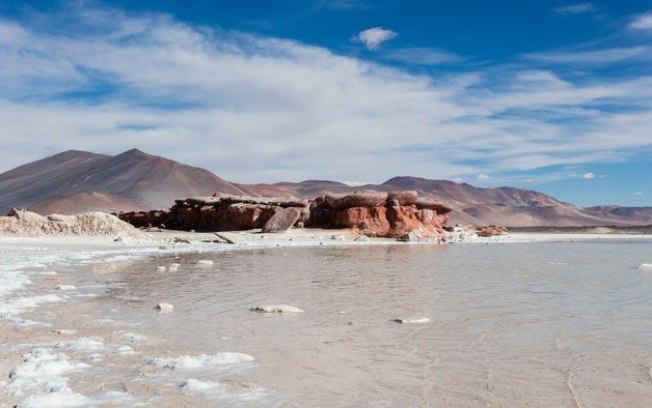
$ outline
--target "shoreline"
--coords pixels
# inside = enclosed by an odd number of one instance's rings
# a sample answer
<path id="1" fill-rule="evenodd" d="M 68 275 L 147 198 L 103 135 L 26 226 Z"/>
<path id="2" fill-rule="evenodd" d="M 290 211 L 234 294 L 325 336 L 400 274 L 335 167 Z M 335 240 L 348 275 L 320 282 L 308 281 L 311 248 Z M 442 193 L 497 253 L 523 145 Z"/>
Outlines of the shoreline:
<path id="1" fill-rule="evenodd" d="M 165 343 L 166 338 L 139 331 L 141 326 L 121 320 L 110 320 L 111 315 L 101 312 L 108 304 L 101 298 L 103 291 L 110 287 L 111 265 L 132 262 L 142 263 L 152 279 L 161 276 L 156 270 L 165 263 L 171 273 L 177 255 L 196 253 L 196 265 L 184 265 L 187 271 L 208 271 L 213 267 L 201 265 L 201 259 L 222 252 L 298 248 L 355 248 L 409 245 L 443 247 L 448 243 L 426 242 L 402 242 L 391 239 L 375 239 L 356 240 L 354 231 L 298 229 L 282 234 L 262 234 L 257 231 L 219 233 L 235 244 L 215 243 L 217 236 L 212 233 L 174 231 L 148 232 L 145 239 L 109 236 L 0 237 L 0 371 L 6 373 L 27 370 L 70 365 L 70 370 L 55 374 L 35 371 L 29 382 L 6 375 L 0 384 L 9 394 L 3 395 L 14 403 L 38 403 L 53 395 L 65 401 L 83 401 L 89 405 L 130 405 L 138 402 L 139 397 L 149 394 L 149 389 L 135 386 L 123 392 L 106 392 L 97 388 L 92 381 L 102 359 L 118 365 L 136 379 L 143 372 L 154 378 L 160 374 L 160 368 L 147 361 L 172 361 L 176 364 L 195 364 L 242 350 L 222 339 L 215 350 L 202 350 L 202 354 L 217 351 L 216 355 L 185 355 L 189 351 L 171 348 Z M 484 238 L 480 237 L 449 244 L 512 244 L 558 242 L 596 242 L 602 240 L 627 240 L 652 239 L 652 235 L 598 234 L 512 233 L 505 236 Z M 173 387 L 161 392 L 164 396 L 189 405 L 198 401 L 192 393 L 179 392 Z M 72 270 L 95 268 L 97 281 L 80 281 Z M 140 306 L 141 313 L 151 310 L 150 319 L 165 319 L 165 315 L 154 311 L 154 303 Z M 63 384 L 55 391 L 43 392 L 40 387 L 45 387 L 53 381 Z M 247 360 L 233 365 L 247 371 Z M 265 389 L 254 383 L 253 390 Z M 237 390 L 240 379 L 235 375 Z M 170 300 L 163 297 L 161 303 Z"/>

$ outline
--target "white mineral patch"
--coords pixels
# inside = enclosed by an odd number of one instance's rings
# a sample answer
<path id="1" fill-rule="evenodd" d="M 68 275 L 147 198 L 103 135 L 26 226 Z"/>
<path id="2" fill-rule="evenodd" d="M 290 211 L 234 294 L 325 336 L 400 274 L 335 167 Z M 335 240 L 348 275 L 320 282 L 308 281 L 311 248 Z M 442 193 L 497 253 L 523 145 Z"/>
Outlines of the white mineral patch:
<path id="1" fill-rule="evenodd" d="M 179 263 L 172 263 L 168 266 L 171 268 L 177 268 L 181 266 Z"/>
<path id="2" fill-rule="evenodd" d="M 40 271 L 42 272 L 37 272 L 36 274 L 44 276 L 56 276 L 59 274 L 55 271 Z"/>
<path id="3" fill-rule="evenodd" d="M 637 268 L 637 269 L 648 270 L 652 270 L 652 263 L 641 263 Z"/>
<path id="4" fill-rule="evenodd" d="M 157 268 L 157 272 L 166 272 L 166 267 L 164 266 L 158 266 Z"/>
<path id="5" fill-rule="evenodd" d="M 254 402 L 267 397 L 268 393 L 265 388 L 252 384 L 245 383 L 237 384 L 221 383 L 210 381 L 203 381 L 195 379 L 188 379 L 180 384 L 179 388 L 182 392 L 190 394 L 200 394 L 215 400 L 221 400 L 224 404 L 233 403 L 240 401 Z"/>
<path id="6" fill-rule="evenodd" d="M 425 317 L 417 317 L 413 318 L 404 318 L 394 319 L 393 321 L 397 323 L 406 324 L 421 324 L 430 323 L 432 319 Z"/>
<path id="7" fill-rule="evenodd" d="M 199 265 L 205 265 L 207 266 L 215 264 L 213 263 L 215 262 L 211 260 L 207 260 L 203 259 L 204 260 L 198 260 L 197 263 Z"/>
<path id="8" fill-rule="evenodd" d="M 24 361 L 10 372 L 9 376 L 10 380 L 4 391 L 5 395 L 21 397 L 30 394 L 36 394 L 30 396 L 18 406 L 37 407 L 73 407 L 90 405 L 88 399 L 82 395 L 74 393 L 68 385 L 68 378 L 63 375 L 79 371 L 90 366 L 82 363 L 72 361 L 64 354 L 55 352 L 49 349 L 37 348 L 23 355 Z"/>
<path id="9" fill-rule="evenodd" d="M 218 369 L 237 364 L 255 361 L 253 357 L 243 353 L 223 352 L 213 355 L 183 356 L 166 358 L 162 357 L 156 358 L 147 357 L 143 359 L 147 364 L 161 368 L 173 370 L 187 370 L 210 369 Z"/>
<path id="10" fill-rule="evenodd" d="M 69 291 L 78 289 L 73 285 L 63 284 L 57 284 L 55 287 L 55 289 L 63 291 Z"/>
<path id="11" fill-rule="evenodd" d="M 278 305 L 261 305 L 251 308 L 252 312 L 253 311 L 264 313 L 303 313 L 304 311 L 297 307 L 285 304 L 280 304 Z"/>
<path id="12" fill-rule="evenodd" d="M 124 333 L 120 338 L 124 341 L 135 343 L 136 342 L 141 342 L 146 340 L 149 338 L 146 336 L 133 333 Z"/>
<path id="13" fill-rule="evenodd" d="M 98 338 L 82 338 L 58 343 L 54 346 L 59 349 L 65 349 L 74 352 L 93 352 L 102 351 L 106 349 L 104 343 Z"/>
<path id="14" fill-rule="evenodd" d="M 121 347 L 120 347 L 116 350 L 118 354 L 122 356 L 129 355 L 137 354 L 137 352 L 131 347 L 126 345 Z"/>
<path id="15" fill-rule="evenodd" d="M 56 295 L 50 294 L 48 295 L 42 295 L 27 297 L 20 297 L 11 299 L 0 303 L 0 314 L 6 317 L 12 317 L 28 309 L 35 308 L 43 304 L 64 301 L 66 298 Z"/>
<path id="16" fill-rule="evenodd" d="M 77 330 L 71 329 L 56 329 L 52 331 L 55 334 L 60 335 L 64 335 L 66 336 L 71 335 L 75 335 L 77 332 Z"/>
<path id="17" fill-rule="evenodd" d="M 174 306 L 168 303 L 162 302 L 164 303 L 158 303 L 155 308 L 161 313 L 168 313 L 173 311 L 174 307 Z"/>

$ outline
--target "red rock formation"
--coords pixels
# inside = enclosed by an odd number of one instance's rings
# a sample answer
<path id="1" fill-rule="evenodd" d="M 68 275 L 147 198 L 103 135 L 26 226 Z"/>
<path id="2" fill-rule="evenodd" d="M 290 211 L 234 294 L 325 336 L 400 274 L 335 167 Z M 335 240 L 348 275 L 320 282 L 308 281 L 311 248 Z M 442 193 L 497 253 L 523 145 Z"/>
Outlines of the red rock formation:
<path id="1" fill-rule="evenodd" d="M 120 218 L 138 227 L 163 226 L 167 228 L 206 231 L 262 229 L 266 232 L 283 232 L 294 226 L 316 227 L 351 228 L 366 236 L 398 238 L 413 232 L 410 239 L 442 238 L 444 231 L 443 227 L 448 220 L 447 214 L 451 209 L 439 203 L 420 201 L 415 191 L 400 191 L 388 193 L 358 193 L 346 195 L 329 195 L 317 198 L 311 202 L 270 198 L 234 197 L 235 196 L 190 198 L 180 200 L 168 211 L 133 212 L 119 214 Z"/>

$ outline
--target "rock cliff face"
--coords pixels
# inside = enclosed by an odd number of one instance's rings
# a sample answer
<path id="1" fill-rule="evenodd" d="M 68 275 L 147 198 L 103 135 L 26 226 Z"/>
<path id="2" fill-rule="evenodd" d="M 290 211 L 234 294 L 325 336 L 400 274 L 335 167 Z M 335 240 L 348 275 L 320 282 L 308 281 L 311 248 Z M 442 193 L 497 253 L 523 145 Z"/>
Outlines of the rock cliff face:
<path id="1" fill-rule="evenodd" d="M 118 214 L 119 218 L 137 227 L 159 227 L 188 230 L 205 231 L 216 231 L 260 229 L 265 232 L 282 232 L 294 227 L 347 228 L 366 236 L 399 238 L 415 232 L 423 239 L 444 237 L 444 226 L 448 220 L 449 207 L 430 201 L 419 201 L 418 194 L 412 190 L 399 192 L 381 193 L 376 192 L 321 196 L 313 200 L 291 200 L 272 198 L 224 196 L 180 199 L 167 211 L 127 212 Z"/>

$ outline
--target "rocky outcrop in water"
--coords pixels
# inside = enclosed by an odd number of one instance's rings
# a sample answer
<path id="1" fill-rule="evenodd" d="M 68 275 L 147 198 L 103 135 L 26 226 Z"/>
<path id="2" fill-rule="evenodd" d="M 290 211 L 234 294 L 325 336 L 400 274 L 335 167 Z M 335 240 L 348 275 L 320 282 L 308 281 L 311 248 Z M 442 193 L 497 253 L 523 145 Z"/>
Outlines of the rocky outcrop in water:
<path id="1" fill-rule="evenodd" d="M 283 232 L 295 227 L 348 228 L 366 236 L 399 238 L 412 233 L 411 237 L 420 239 L 441 238 L 444 233 L 443 227 L 448 220 L 449 208 L 440 203 L 420 200 L 416 191 L 398 191 L 389 193 L 365 192 L 342 195 L 325 195 L 312 200 L 291 200 L 272 198 L 226 196 L 190 198 L 175 201 L 175 205 L 168 210 L 119 213 L 120 218 L 138 227 L 160 227 L 185 230 L 208 231 L 218 231 L 260 229 L 264 232 Z"/>

